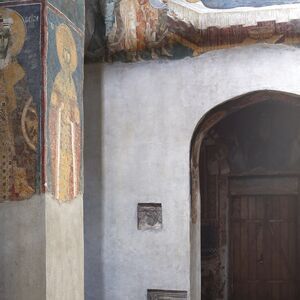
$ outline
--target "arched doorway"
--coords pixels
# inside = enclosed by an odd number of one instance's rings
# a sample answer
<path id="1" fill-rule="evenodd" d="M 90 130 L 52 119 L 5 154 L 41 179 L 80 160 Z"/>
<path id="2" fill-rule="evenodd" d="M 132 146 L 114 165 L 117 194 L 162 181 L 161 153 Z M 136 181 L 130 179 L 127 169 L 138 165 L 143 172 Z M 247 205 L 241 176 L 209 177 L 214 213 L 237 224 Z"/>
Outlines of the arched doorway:
<path id="1" fill-rule="evenodd" d="M 191 151 L 191 192 L 192 196 L 191 247 L 191 299 L 213 300 L 298 299 L 298 235 L 298 209 L 300 166 L 300 100 L 299 96 L 271 91 L 259 91 L 233 99 L 211 110 L 200 122 L 193 137 Z"/>

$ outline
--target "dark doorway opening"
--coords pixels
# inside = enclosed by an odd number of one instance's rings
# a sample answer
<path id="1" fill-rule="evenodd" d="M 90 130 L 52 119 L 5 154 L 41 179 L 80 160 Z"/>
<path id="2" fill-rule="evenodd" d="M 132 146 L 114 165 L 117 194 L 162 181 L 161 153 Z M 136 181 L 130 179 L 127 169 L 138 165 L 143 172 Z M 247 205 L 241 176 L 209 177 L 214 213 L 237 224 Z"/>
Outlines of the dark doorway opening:
<path id="1" fill-rule="evenodd" d="M 281 101 L 279 96 L 275 100 L 271 97 L 263 101 L 247 106 L 228 114 L 207 131 L 201 145 L 199 160 L 199 175 L 201 186 L 201 300 L 299 300 L 299 276 L 298 271 L 299 259 L 298 255 L 299 243 L 298 227 L 300 178 L 300 106 L 288 101 Z"/>

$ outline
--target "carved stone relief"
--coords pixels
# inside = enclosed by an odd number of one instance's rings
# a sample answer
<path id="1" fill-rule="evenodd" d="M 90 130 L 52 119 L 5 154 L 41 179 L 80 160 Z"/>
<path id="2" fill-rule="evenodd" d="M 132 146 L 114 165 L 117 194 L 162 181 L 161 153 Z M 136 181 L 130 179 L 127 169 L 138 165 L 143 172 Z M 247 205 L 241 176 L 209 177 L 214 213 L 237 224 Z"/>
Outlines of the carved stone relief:
<path id="1" fill-rule="evenodd" d="M 141 230 L 157 230 L 162 229 L 162 208 L 161 204 L 155 203 L 141 203 L 139 204 L 138 205 L 138 229 Z"/>

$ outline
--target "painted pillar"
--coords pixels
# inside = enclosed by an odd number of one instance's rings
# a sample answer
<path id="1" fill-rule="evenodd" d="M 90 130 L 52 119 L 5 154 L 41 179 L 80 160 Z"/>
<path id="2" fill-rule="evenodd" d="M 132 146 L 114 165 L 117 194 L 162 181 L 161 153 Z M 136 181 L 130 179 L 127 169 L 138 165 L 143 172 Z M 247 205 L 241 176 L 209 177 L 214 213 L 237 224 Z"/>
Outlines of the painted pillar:
<path id="1" fill-rule="evenodd" d="M 82 134 L 83 123 L 82 104 L 84 17 L 84 0 L 14 1 L 0 1 L 0 300 L 7 300 L 67 300 L 84 299 L 83 282 L 83 216 L 82 151 L 83 147 Z"/>

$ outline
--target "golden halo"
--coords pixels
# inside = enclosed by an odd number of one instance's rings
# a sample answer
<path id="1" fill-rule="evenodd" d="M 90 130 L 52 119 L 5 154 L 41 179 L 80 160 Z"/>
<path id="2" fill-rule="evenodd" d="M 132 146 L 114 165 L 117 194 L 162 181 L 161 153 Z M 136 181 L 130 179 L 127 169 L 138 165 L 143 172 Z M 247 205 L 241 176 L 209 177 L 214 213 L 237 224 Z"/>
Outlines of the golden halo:
<path id="1" fill-rule="evenodd" d="M 77 59 L 77 55 L 76 44 L 74 38 L 70 29 L 67 25 L 63 24 L 62 24 L 57 27 L 56 34 L 56 41 L 57 51 L 60 63 L 63 69 L 68 68 L 73 72 L 76 70 L 78 62 Z M 65 49 L 69 50 L 70 56 L 70 63 L 68 64 L 65 62 L 64 57 L 64 49 Z"/>
<path id="2" fill-rule="evenodd" d="M 13 10 L 6 8 L 0 8 L 0 16 L 6 19 L 11 18 L 13 22 L 10 29 L 11 35 L 11 44 L 9 47 L 9 52 L 12 56 L 16 56 L 19 54 L 23 47 L 25 41 L 26 33 L 26 27 L 23 19 L 21 15 L 17 12 Z"/>

